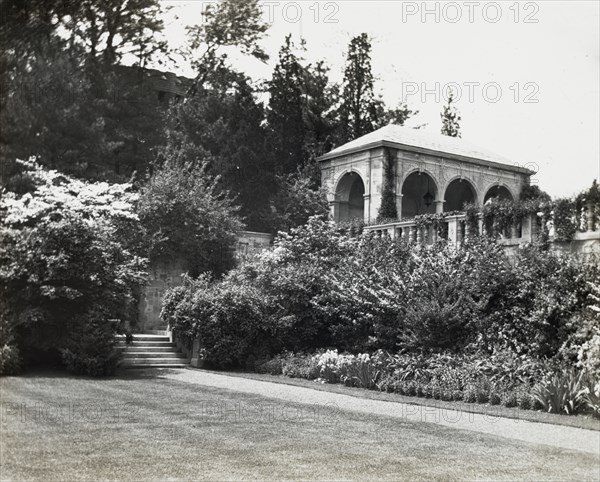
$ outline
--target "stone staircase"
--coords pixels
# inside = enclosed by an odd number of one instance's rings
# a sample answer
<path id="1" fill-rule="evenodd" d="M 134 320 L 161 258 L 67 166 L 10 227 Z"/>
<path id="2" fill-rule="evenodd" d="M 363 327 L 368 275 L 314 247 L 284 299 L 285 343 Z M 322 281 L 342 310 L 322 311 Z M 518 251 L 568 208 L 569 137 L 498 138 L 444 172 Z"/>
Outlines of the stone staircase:
<path id="1" fill-rule="evenodd" d="M 151 331 L 133 335 L 133 342 L 128 345 L 125 342 L 125 336 L 121 335 L 118 338 L 117 348 L 122 351 L 123 359 L 121 366 L 123 368 L 181 368 L 189 366 L 189 361 L 187 357 L 180 352 L 164 331 Z"/>

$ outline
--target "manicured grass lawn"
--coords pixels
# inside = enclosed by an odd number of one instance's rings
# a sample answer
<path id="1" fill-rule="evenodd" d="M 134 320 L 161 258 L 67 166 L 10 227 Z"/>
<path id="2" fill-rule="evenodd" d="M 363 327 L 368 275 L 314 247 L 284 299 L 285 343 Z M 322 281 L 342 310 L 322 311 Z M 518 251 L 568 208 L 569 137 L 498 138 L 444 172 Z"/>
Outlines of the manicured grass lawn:
<path id="1" fill-rule="evenodd" d="M 599 480 L 600 457 L 583 453 L 532 445 L 477 433 L 457 430 L 431 424 L 406 422 L 399 419 L 342 412 L 333 413 L 326 407 L 318 407 L 318 415 L 309 407 L 227 390 L 222 390 L 132 373 L 119 378 L 95 380 L 48 372 L 0 379 L 2 411 L 0 450 L 2 480 L 61 480 L 270 479 L 464 479 Z"/>

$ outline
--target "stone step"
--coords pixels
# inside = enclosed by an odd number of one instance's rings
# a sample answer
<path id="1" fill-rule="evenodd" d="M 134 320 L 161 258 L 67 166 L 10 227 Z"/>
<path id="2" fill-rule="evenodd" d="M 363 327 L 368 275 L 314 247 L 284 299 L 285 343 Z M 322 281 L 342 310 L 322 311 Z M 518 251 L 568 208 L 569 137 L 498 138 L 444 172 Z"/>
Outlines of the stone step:
<path id="1" fill-rule="evenodd" d="M 124 359 L 144 358 L 163 359 L 183 359 L 187 360 L 187 357 L 180 353 L 171 351 L 162 353 L 160 352 L 125 352 L 122 354 Z"/>
<path id="2" fill-rule="evenodd" d="M 166 329 L 161 329 L 163 330 L 145 330 L 140 334 L 144 335 L 148 334 L 155 335 L 160 335 L 167 336 L 167 332 Z"/>
<path id="3" fill-rule="evenodd" d="M 125 367 L 137 365 L 183 365 L 188 366 L 189 364 L 185 357 L 180 358 L 180 357 L 163 358 L 149 357 L 142 358 L 128 358 L 123 360 L 122 366 Z"/>
<path id="4" fill-rule="evenodd" d="M 157 346 L 154 344 L 142 344 L 126 345 L 117 345 L 117 348 L 124 352 L 173 352 L 177 350 L 174 344 L 169 344 L 166 346 Z"/>
<path id="5" fill-rule="evenodd" d="M 146 334 L 133 334 L 133 341 L 144 341 L 165 342 L 169 342 L 170 338 L 166 335 Z M 117 340 L 125 340 L 125 335 L 117 335 Z"/>
<path id="6" fill-rule="evenodd" d="M 141 363 L 137 364 L 126 365 L 124 364 L 120 366 L 125 369 L 144 369 L 165 368 L 185 368 L 190 367 L 188 363 L 182 364 L 184 363 L 171 363 L 167 364 L 159 363 Z"/>
<path id="7" fill-rule="evenodd" d="M 165 341 L 142 341 L 136 340 L 128 344 L 123 340 L 117 341 L 117 346 L 175 346 L 175 342 Z"/>

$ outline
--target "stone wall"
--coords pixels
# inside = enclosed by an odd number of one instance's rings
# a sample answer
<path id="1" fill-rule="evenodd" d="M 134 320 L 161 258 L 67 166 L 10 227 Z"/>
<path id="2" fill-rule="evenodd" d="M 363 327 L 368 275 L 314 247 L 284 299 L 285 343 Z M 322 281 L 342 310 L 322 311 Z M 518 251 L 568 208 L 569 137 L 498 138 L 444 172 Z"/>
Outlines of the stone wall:
<path id="1" fill-rule="evenodd" d="M 161 330 L 166 328 L 160 317 L 160 312 L 162 308 L 162 300 L 165 293 L 169 288 L 180 285 L 182 281 L 182 274 L 188 271 L 187 264 L 183 258 L 173 257 L 160 260 L 150 265 L 148 282 L 139 305 L 139 315 L 138 330 L 142 331 L 149 330 Z M 255 255 L 265 249 L 269 249 L 273 240 L 272 234 L 243 231 L 238 234 L 235 255 L 236 259 L 240 260 L 246 257 Z"/>
<path id="2" fill-rule="evenodd" d="M 187 271 L 187 266 L 184 259 L 178 258 L 169 258 L 155 262 L 150 266 L 148 275 L 148 283 L 144 291 L 139 308 L 139 328 L 142 330 L 153 330 L 164 329 L 164 325 L 160 319 L 160 313 L 162 306 L 162 299 L 167 289 L 181 284 L 182 280 L 181 275 Z"/>

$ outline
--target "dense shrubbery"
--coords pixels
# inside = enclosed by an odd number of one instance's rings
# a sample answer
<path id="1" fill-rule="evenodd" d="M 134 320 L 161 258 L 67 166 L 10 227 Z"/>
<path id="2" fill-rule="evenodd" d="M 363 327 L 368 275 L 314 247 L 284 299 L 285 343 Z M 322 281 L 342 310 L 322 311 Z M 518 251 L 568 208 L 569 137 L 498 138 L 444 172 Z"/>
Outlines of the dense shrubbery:
<path id="1" fill-rule="evenodd" d="M 138 222 L 132 210 L 136 196 L 127 185 L 91 184 L 69 178 L 54 171 L 45 171 L 33 162 L 22 163 L 36 190 L 22 195 L 4 191 L 0 207 L 2 214 L 2 241 L 0 245 L 0 288 L 1 310 L 0 314 L 1 344 L 9 346 L 11 350 L 3 349 L 3 367 L 5 355 L 9 367 L 15 367 L 15 346 L 27 361 L 45 356 L 60 356 L 67 367 L 77 372 L 98 375 L 111 372 L 117 360 L 113 353 L 114 334 L 122 328 L 120 320 L 136 320 L 138 295 L 145 278 L 145 259 L 136 254 L 140 245 Z"/>
<path id="2" fill-rule="evenodd" d="M 562 344 L 577 331 L 576 317 L 584 313 L 591 282 L 598 279 L 598 267 L 569 256 L 562 256 L 535 246 L 521 248 L 510 260 L 499 245 L 486 239 L 475 238 L 458 248 L 448 243 L 417 247 L 367 233 L 354 237 L 344 234 L 332 224 L 313 218 L 307 225 L 279 237 L 273 250 L 229 273 L 216 290 L 253 289 L 252 296 L 263 298 L 262 323 L 277 325 L 277 344 L 291 350 L 309 350 L 325 346 L 353 352 L 381 349 L 480 351 L 492 353 L 500 349 L 536 357 L 551 357 L 557 355 Z M 181 319 L 188 319 L 181 313 L 174 317 L 175 304 L 165 305 L 164 315 L 176 330 L 181 329 Z"/>

